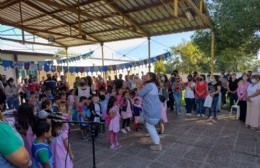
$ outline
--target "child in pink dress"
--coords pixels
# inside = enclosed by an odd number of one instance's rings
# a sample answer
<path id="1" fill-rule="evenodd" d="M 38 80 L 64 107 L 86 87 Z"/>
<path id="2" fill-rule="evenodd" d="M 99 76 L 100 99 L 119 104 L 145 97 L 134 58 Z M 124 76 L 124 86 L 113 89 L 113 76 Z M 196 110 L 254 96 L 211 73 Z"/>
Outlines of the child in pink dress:
<path id="1" fill-rule="evenodd" d="M 68 133 L 64 128 L 64 124 L 55 122 L 52 122 L 52 134 L 53 138 L 51 138 L 51 148 L 53 156 L 54 164 L 54 168 L 59 168 L 65 167 L 65 163 L 67 168 L 73 168 L 73 163 L 72 161 L 74 156 L 73 156 L 68 140 Z"/>
<path id="2" fill-rule="evenodd" d="M 110 148 L 113 149 L 117 149 L 121 147 L 118 142 L 118 133 L 120 129 L 120 117 L 116 98 L 112 96 L 109 100 L 108 102 L 107 111 L 107 115 L 109 118 L 109 130 L 110 144 Z"/>
<path id="3" fill-rule="evenodd" d="M 122 119 L 123 119 L 121 132 L 123 133 L 127 133 L 127 131 L 130 132 L 131 130 L 129 126 L 130 126 L 130 120 L 132 116 L 132 107 L 130 98 L 130 94 L 129 91 L 125 91 L 124 93 L 123 91 L 122 97 L 120 102 L 121 114 Z"/>
<path id="4" fill-rule="evenodd" d="M 165 130 L 164 123 L 167 123 L 168 122 L 167 115 L 167 105 L 165 99 L 165 97 L 161 95 L 160 94 L 161 106 L 161 114 L 160 129 L 159 134 L 163 134 Z"/>

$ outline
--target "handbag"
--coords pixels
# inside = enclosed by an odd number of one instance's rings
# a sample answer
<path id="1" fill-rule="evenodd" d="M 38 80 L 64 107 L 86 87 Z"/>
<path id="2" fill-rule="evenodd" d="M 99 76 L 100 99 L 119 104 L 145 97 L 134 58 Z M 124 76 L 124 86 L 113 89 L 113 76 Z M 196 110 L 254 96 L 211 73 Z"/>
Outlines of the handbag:
<path id="1" fill-rule="evenodd" d="M 211 94 L 208 94 L 206 98 L 204 103 L 204 107 L 206 107 L 211 108 L 213 99 L 214 98 L 209 95 Z"/>

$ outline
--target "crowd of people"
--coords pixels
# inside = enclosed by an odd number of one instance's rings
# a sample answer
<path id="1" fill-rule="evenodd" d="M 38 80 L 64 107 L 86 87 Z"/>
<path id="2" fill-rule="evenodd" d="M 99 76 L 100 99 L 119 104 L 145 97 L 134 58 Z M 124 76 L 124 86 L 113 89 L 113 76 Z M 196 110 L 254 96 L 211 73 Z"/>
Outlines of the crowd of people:
<path id="1" fill-rule="evenodd" d="M 8 139 L 10 145 L 6 146 L 4 141 L 0 141 L 0 165 L 5 165 L 2 167 L 27 167 L 31 165 L 35 168 L 48 167 L 65 167 L 69 168 L 73 167 L 73 162 L 74 156 L 69 144 L 68 138 L 70 126 L 79 127 L 82 141 L 90 141 L 90 127 L 93 122 L 95 125 L 95 137 L 100 139 L 100 134 L 105 133 L 106 127 L 109 132 L 109 144 L 111 149 L 114 150 L 122 147 L 119 142 L 118 137 L 119 132 L 126 134 L 142 129 L 142 124 L 144 124 L 153 141 L 153 145 L 149 147 L 152 150 L 157 151 L 162 150 L 159 134 L 163 134 L 165 131 L 164 124 L 168 122 L 167 117 L 167 111 L 175 111 L 177 115 L 182 115 L 181 104 L 182 96 L 184 96 L 185 102 L 186 116 L 191 117 L 194 110 L 197 117 L 203 118 L 208 111 L 208 120 L 215 122 L 217 119 L 217 112 L 227 107 L 227 98 L 229 98 L 229 109 L 236 103 L 240 106 L 240 119 L 247 126 L 251 128 L 260 128 L 260 75 L 254 75 L 249 71 L 238 78 L 235 73 L 230 75 L 223 72 L 219 75 L 200 75 L 196 72 L 187 76 L 187 80 L 182 78 L 176 69 L 171 75 L 157 75 L 151 72 L 141 76 L 137 75 L 126 75 L 124 79 L 122 75 L 115 76 L 113 81 L 109 75 L 106 81 L 102 76 L 94 77 L 87 76 L 82 78 L 77 77 L 74 82 L 73 86 L 69 86 L 65 76 L 61 76 L 48 74 L 46 79 L 38 82 L 36 77 L 31 76 L 25 79 L 17 85 L 15 80 L 12 77 L 7 80 L 5 75 L 0 75 L 0 136 L 4 139 Z M 8 110 L 16 111 L 14 114 L 15 121 L 14 125 L 7 124 L 6 119 L 3 115 Z M 81 124 L 68 124 L 62 121 L 76 121 Z"/>

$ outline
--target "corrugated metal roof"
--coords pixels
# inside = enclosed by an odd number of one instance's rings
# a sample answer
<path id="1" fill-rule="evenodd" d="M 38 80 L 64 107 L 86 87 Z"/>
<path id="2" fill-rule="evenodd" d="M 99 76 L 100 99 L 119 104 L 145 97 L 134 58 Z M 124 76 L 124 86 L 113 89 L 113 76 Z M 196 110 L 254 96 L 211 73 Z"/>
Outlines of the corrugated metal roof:
<path id="1" fill-rule="evenodd" d="M 28 0 L 24 1 L 16 0 L 0 0 L 1 15 L 0 20 L 1 24 L 17 27 L 35 35 L 48 39 L 49 35 L 55 37 L 55 43 L 61 46 L 66 47 L 112 41 L 158 35 L 188 31 L 207 28 L 211 28 L 211 21 L 204 3 L 202 0 L 202 12 L 200 12 L 200 6 L 201 0 L 178 0 L 178 17 L 174 16 L 174 0 L 87 0 Z M 189 20 L 186 16 L 187 12 L 194 18 Z"/>

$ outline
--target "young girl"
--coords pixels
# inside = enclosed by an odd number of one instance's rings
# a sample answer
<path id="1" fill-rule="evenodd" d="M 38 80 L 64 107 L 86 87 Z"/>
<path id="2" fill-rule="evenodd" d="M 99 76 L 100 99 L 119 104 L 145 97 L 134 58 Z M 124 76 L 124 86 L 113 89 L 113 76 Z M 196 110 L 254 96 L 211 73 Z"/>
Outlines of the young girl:
<path id="1" fill-rule="evenodd" d="M 59 111 L 62 115 L 63 116 L 65 117 L 68 122 L 70 120 L 70 116 L 67 103 L 66 101 L 60 101 L 58 105 L 59 107 Z M 64 126 L 65 130 L 69 131 L 67 130 L 69 130 L 69 125 L 67 122 Z"/>
<path id="2" fill-rule="evenodd" d="M 65 129 L 65 125 L 61 123 L 53 122 L 52 123 L 52 134 L 53 138 L 51 140 L 51 147 L 53 155 L 54 165 L 55 168 L 62 167 L 60 168 L 65 168 L 65 167 L 69 168 L 73 168 L 73 163 L 72 161 L 74 157 L 72 153 L 71 149 L 69 145 L 68 138 L 68 133 Z"/>
<path id="3" fill-rule="evenodd" d="M 109 125 L 110 145 L 111 145 L 110 148 L 113 149 L 117 149 L 121 147 L 118 142 L 118 134 L 120 127 L 120 117 L 116 98 L 112 96 L 112 98 L 111 96 L 108 102 L 107 113 L 107 114 L 110 119 Z"/>
<path id="4" fill-rule="evenodd" d="M 166 111 L 167 113 L 167 106 L 165 97 L 160 95 L 161 107 L 161 116 L 160 125 L 160 129 L 159 134 L 163 134 L 165 130 L 164 123 L 167 123 L 168 121 Z"/>
<path id="5" fill-rule="evenodd" d="M 32 146 L 32 167 L 35 168 L 44 168 L 46 167 L 53 168 L 53 159 L 51 150 L 47 142 L 47 141 L 51 136 L 51 125 L 46 121 L 41 121 L 39 120 L 35 125 L 33 128 L 33 131 L 36 136 L 36 138 L 33 143 Z"/>
<path id="6" fill-rule="evenodd" d="M 134 103 L 133 109 L 134 119 L 135 119 L 134 122 L 135 122 L 134 127 L 136 131 L 139 131 L 139 118 L 141 111 L 142 113 L 142 109 L 141 105 L 140 100 L 139 98 L 135 98 Z"/>
<path id="7" fill-rule="evenodd" d="M 132 116 L 132 109 L 131 104 L 130 95 L 128 91 L 124 91 L 126 92 L 123 92 L 122 97 L 120 102 L 121 112 L 121 116 L 123 120 L 122 125 L 122 133 L 127 133 L 127 131 L 130 132 L 131 130 L 129 126 L 130 124 L 130 120 Z"/>
<path id="8" fill-rule="evenodd" d="M 119 103 L 120 105 L 121 98 L 122 100 L 123 89 L 119 89 L 118 92 L 117 96 L 116 97 L 118 105 Z"/>

